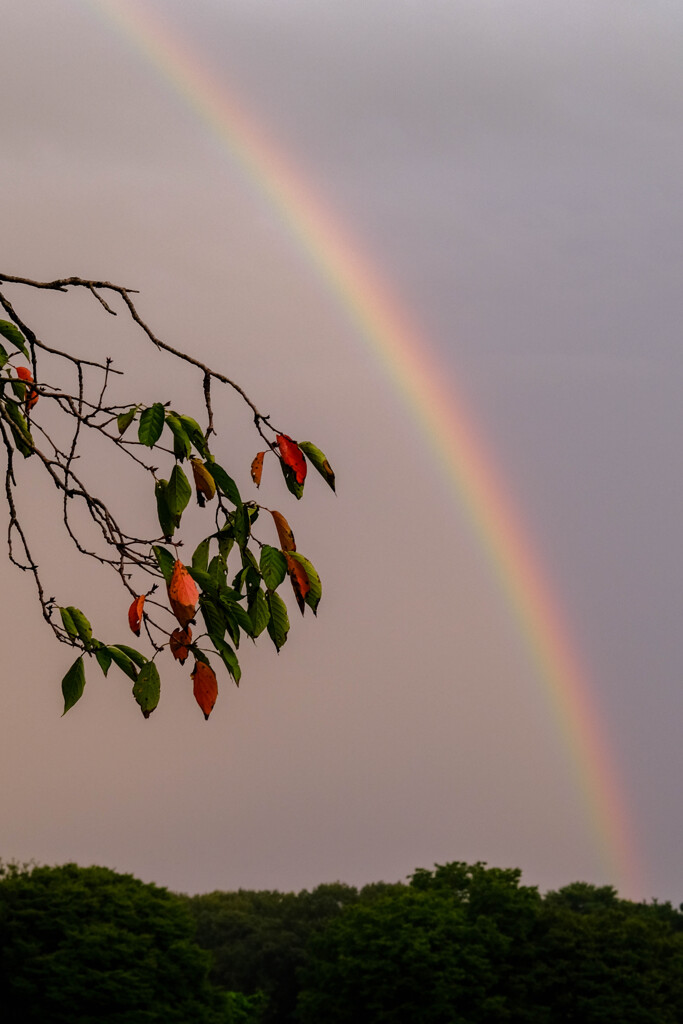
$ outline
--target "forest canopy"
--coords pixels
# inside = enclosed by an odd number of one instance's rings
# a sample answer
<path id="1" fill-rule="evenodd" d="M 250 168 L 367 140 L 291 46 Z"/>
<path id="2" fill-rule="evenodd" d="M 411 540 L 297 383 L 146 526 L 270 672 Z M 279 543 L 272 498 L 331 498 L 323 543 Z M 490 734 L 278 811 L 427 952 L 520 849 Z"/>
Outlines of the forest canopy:
<path id="1" fill-rule="evenodd" d="M 243 890 L 184 897 L 103 868 L 5 866 L 0 877 L 0 975 L 7 1022 L 90 1022 L 223 1021 L 235 1024 L 453 1024 L 566 1024 L 679 1024 L 683 995 L 683 914 L 668 903 L 637 903 L 620 899 L 613 887 L 574 883 L 542 896 L 536 887 L 521 885 L 521 871 L 454 862 L 431 869 L 417 869 L 406 883 L 375 883 L 359 889 L 338 882 L 295 893 Z"/>

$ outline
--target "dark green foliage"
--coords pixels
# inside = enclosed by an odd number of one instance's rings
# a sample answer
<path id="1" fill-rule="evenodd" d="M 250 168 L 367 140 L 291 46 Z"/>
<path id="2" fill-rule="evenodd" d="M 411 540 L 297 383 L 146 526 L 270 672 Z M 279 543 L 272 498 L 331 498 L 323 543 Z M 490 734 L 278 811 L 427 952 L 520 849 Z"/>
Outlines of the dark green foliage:
<path id="1" fill-rule="evenodd" d="M 407 1022 L 430 1024 L 453 1021 L 502 1020 L 503 1004 L 496 992 L 495 962 L 504 948 L 504 940 L 491 920 L 484 918 L 474 924 L 439 893 L 405 888 L 403 892 L 350 908 L 312 943 L 313 956 L 303 976 L 304 988 L 300 1001 L 300 1020 L 307 1024 L 324 1020 L 330 1024 L 352 1021 L 356 1024 L 403 1024 Z"/>
<path id="2" fill-rule="evenodd" d="M 683 916 L 666 904 L 635 904 L 618 899 L 614 890 L 577 883 L 542 899 L 535 889 L 519 885 L 520 872 L 454 862 L 431 871 L 420 869 L 413 874 L 410 887 L 348 910 L 312 941 L 299 1001 L 299 1020 L 304 1024 L 325 1020 L 333 1024 L 451 1024 L 498 1024 L 673 1024 L 683 1019 Z"/>
<path id="3" fill-rule="evenodd" d="M 678 1024 L 683 1018 L 683 915 L 667 904 L 622 901 L 613 888 L 576 883 L 542 897 L 535 888 L 521 885 L 519 871 L 455 862 L 414 872 L 408 884 L 375 883 L 360 890 L 338 883 L 298 893 L 237 891 L 183 898 L 103 868 L 0 869 L 0 1004 L 3 1024 L 153 1024 L 157 1021 L 198 1024 L 451 1024 Z"/>
<path id="4" fill-rule="evenodd" d="M 227 992 L 228 1006 L 226 1020 L 226 1024 L 262 1024 L 268 1001 L 263 992 L 259 991 L 249 996 L 241 992 Z"/>
<path id="5" fill-rule="evenodd" d="M 534 980 L 537 1003 L 546 1007 L 546 1015 L 537 1019 L 553 1024 L 580 1021 L 584 1024 L 606 1024 L 615 1020 L 622 1024 L 680 1024 L 683 1013 L 683 916 L 666 904 L 635 904 L 619 899 L 611 887 L 598 888 L 582 883 L 576 883 L 546 896 L 539 918 L 539 944 L 542 950 Z"/>
<path id="6" fill-rule="evenodd" d="M 192 922 L 182 899 L 160 888 L 103 868 L 70 866 L 7 871 L 0 881 L 0 987 L 3 1024 L 170 1024 L 215 1024 L 226 1019 L 225 1001 L 207 981 L 208 957 L 194 942 Z"/>
<path id="7" fill-rule="evenodd" d="M 355 888 L 337 883 L 319 886 L 311 892 L 304 891 L 298 894 L 261 891 L 216 892 L 190 898 L 188 902 L 197 926 L 197 941 L 213 953 L 212 982 L 227 990 L 252 995 L 262 992 L 265 1003 L 262 1009 L 263 1024 L 293 1020 L 298 992 L 298 972 L 307 962 L 307 947 L 310 938 L 357 900 L 358 894 Z"/>

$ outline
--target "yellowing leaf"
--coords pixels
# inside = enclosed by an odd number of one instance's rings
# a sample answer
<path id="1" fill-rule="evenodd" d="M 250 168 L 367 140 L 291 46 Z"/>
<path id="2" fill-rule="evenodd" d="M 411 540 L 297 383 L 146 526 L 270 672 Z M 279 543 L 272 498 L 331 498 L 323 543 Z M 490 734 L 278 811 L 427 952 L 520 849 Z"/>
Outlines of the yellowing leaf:
<path id="1" fill-rule="evenodd" d="M 139 407 L 136 405 L 117 416 L 117 427 L 120 435 L 123 435 L 134 419 L 137 413 Z"/>
<path id="2" fill-rule="evenodd" d="M 299 442 L 299 447 L 332 489 L 335 492 L 335 475 L 324 453 L 311 442 Z"/>
<path id="3" fill-rule="evenodd" d="M 287 564 L 287 569 L 289 574 L 296 600 L 302 615 L 304 614 L 306 598 L 310 589 L 310 585 L 307 574 L 303 565 L 292 556 L 289 552 L 285 552 L 285 556 Z"/>
<path id="4" fill-rule="evenodd" d="M 296 545 L 293 533 L 286 519 L 280 512 L 270 510 L 275 524 L 280 542 L 281 547 L 283 551 L 296 551 Z"/>
<path id="5" fill-rule="evenodd" d="M 263 467 L 263 463 L 265 452 L 263 451 L 258 453 L 253 460 L 251 466 L 251 477 L 256 486 L 259 487 L 261 480 Z"/>
<path id="6" fill-rule="evenodd" d="M 309 584 L 309 589 L 305 596 L 305 602 L 312 610 L 314 614 L 317 614 L 317 610 L 322 594 L 322 586 L 319 575 L 310 561 L 298 552 L 293 552 L 288 556 L 293 560 L 298 562 L 304 567 Z"/>
<path id="7" fill-rule="evenodd" d="M 205 499 L 210 500 L 215 496 L 216 490 L 216 484 L 214 478 L 203 463 L 198 459 L 192 458 L 191 463 L 195 484 L 198 504 L 203 508 Z"/>

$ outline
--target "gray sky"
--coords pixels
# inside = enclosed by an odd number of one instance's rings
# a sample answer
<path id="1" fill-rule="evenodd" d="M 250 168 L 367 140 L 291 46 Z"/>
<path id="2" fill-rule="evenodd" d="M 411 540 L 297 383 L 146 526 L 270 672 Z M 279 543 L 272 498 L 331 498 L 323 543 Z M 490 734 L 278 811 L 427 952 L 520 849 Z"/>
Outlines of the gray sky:
<path id="1" fill-rule="evenodd" d="M 184 891 L 243 887 L 299 888 L 338 878 L 352 883 L 399 878 L 418 866 L 459 859 L 522 867 L 526 882 L 552 888 L 578 879 L 627 885 L 603 859 L 549 701 L 485 558 L 417 425 L 339 303 L 213 134 L 93 2 L 26 0 L 3 11 L 0 173 L 5 272 L 36 276 L 103 276 L 141 289 L 140 307 L 161 337 L 199 353 L 237 378 L 296 437 L 310 437 L 328 452 L 340 480 L 337 500 L 313 481 L 299 507 L 272 478 L 262 499 L 291 516 L 299 547 L 320 569 L 325 591 L 317 621 L 296 622 L 285 650 L 245 650 L 240 691 L 226 681 L 209 724 L 194 707 L 186 671 L 167 669 L 161 706 L 143 722 L 124 682 L 90 675 L 84 699 L 62 720 L 59 682 L 70 658 L 44 628 L 25 579 L 6 568 L 6 653 L 0 734 L 2 857 L 105 864 Z M 683 12 L 666 1 L 397 0 L 204 0 L 133 3 L 173 28 L 227 92 L 237 92 L 265 134 L 326 201 L 429 338 L 445 379 L 464 394 L 523 520 L 584 660 L 617 765 L 644 870 L 640 888 L 624 894 L 681 900 L 680 742 L 683 473 L 680 460 L 682 87 Z M 186 392 L 174 370 L 83 302 L 14 293 L 45 336 L 135 360 L 135 395 L 144 401 Z M 78 565 L 52 529 L 49 490 L 25 512 L 42 533 L 61 603 L 87 606 L 100 634 L 125 629 L 126 601 Z M 223 414 L 224 461 L 247 491 L 249 461 L 258 447 L 247 416 L 230 400 Z M 129 481 L 105 482 L 134 509 L 145 507 Z"/>

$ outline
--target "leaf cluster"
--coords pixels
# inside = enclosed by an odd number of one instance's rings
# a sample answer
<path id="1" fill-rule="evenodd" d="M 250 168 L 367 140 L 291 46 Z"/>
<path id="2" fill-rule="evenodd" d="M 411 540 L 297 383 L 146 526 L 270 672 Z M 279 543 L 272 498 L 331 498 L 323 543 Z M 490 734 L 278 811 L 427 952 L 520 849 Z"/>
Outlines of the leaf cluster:
<path id="1" fill-rule="evenodd" d="M 72 278 L 46 284 L 0 275 L 1 280 L 60 291 L 86 286 L 108 313 L 116 314 L 101 293 L 107 289 L 120 297 L 135 323 L 156 346 L 180 361 L 188 373 L 199 371 L 205 415 L 205 424 L 162 401 L 111 406 L 106 399 L 112 374 L 119 373 L 110 358 L 99 364 L 43 343 L 21 318 L 2 291 L 0 303 L 11 319 L 0 321 L 0 334 L 11 350 L 0 345 L 0 431 L 7 456 L 6 491 L 9 509 L 10 560 L 33 575 L 43 615 L 59 640 L 81 651 L 62 679 L 64 714 L 80 700 L 86 684 L 86 661 L 96 662 L 105 677 L 113 664 L 133 682 L 133 696 L 146 719 L 158 705 L 161 689 L 158 659 L 165 651 L 182 663 L 191 655 L 194 696 L 208 719 L 219 689 L 212 661 L 223 666 L 237 686 L 242 678 L 238 652 L 245 637 L 254 642 L 265 633 L 279 652 L 286 643 L 291 623 L 281 588 L 287 579 L 302 615 L 307 607 L 316 615 L 322 594 L 321 580 L 312 562 L 297 550 L 293 532 L 283 513 L 244 499 L 233 477 L 216 457 L 212 386 L 226 386 L 237 392 L 253 414 L 255 429 L 267 445 L 252 462 L 252 479 L 258 487 L 267 453 L 278 460 L 288 490 L 301 499 L 309 463 L 334 491 L 335 476 L 324 453 L 311 442 L 297 442 L 273 426 L 235 382 L 156 337 L 138 314 L 129 288 Z M 78 551 L 113 570 L 132 601 L 128 614 L 129 627 L 138 638 L 144 632 L 150 651 L 95 638 L 90 620 L 80 608 L 47 596 L 15 503 L 17 455 L 38 460 L 61 494 L 63 526 Z M 122 527 L 114 510 L 91 489 L 79 464 L 82 438 L 93 431 L 130 460 L 131 468 L 151 479 L 149 493 L 160 533 L 145 537 Z M 181 556 L 183 519 L 193 497 L 209 518 L 208 529 L 186 565 Z M 101 536 L 102 546 L 94 550 L 80 536 L 71 510 L 75 502 L 85 507 Z M 50 383 L 50 358 L 62 359 L 73 367 L 76 388 L 72 394 Z M 46 407 L 56 408 L 70 426 L 70 444 L 59 444 L 39 413 Z M 262 512 L 268 512 L 273 527 L 259 537 L 255 528 Z M 167 468 L 163 471 L 149 461 L 151 456 Z M 32 365 L 15 365 L 21 357 Z"/>

